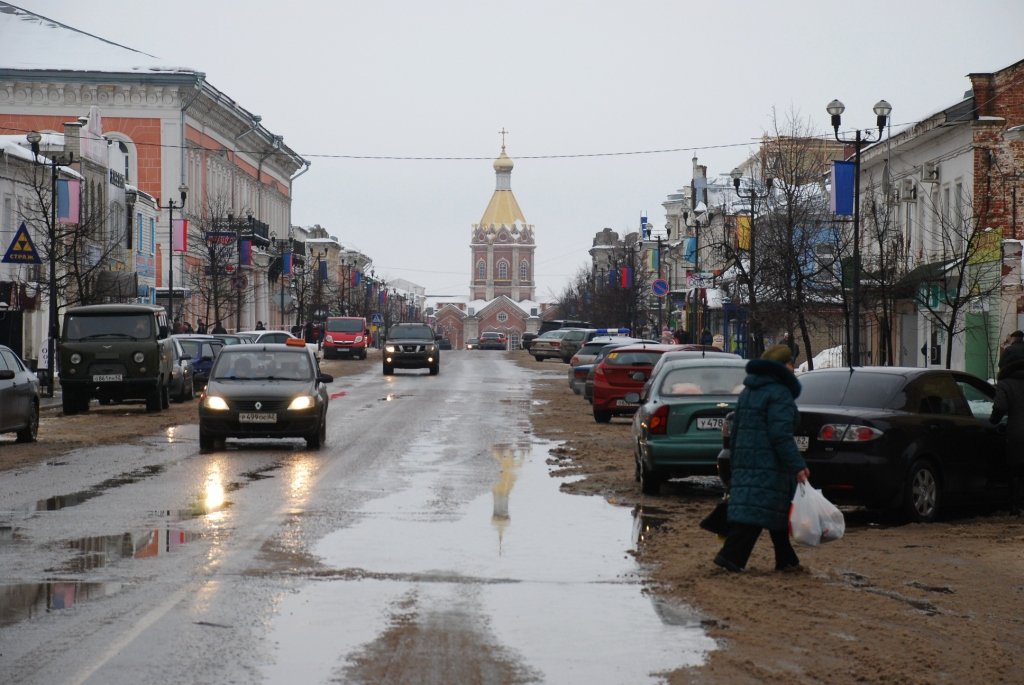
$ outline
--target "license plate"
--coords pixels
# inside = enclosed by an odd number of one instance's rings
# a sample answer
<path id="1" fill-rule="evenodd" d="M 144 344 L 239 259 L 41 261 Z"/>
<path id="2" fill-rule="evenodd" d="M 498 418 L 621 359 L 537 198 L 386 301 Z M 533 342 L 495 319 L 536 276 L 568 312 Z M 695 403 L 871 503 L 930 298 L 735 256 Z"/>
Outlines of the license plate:
<path id="1" fill-rule="evenodd" d="M 636 406 L 635 403 L 630 403 L 623 399 L 616 400 L 616 406 L 621 407 L 632 407 Z"/>
<path id="2" fill-rule="evenodd" d="M 705 417 L 697 419 L 697 426 L 698 430 L 716 430 L 721 431 L 724 424 L 724 417 Z"/>
<path id="3" fill-rule="evenodd" d="M 239 423 L 277 423 L 277 417 L 276 413 L 243 412 L 239 414 Z"/>
<path id="4" fill-rule="evenodd" d="M 123 381 L 122 374 L 101 374 L 99 375 L 94 375 L 92 378 L 93 382 L 120 382 Z"/>
<path id="5" fill-rule="evenodd" d="M 795 441 L 799 451 L 806 451 L 809 447 L 809 436 L 801 436 L 797 435 L 799 436 L 794 436 Z"/>

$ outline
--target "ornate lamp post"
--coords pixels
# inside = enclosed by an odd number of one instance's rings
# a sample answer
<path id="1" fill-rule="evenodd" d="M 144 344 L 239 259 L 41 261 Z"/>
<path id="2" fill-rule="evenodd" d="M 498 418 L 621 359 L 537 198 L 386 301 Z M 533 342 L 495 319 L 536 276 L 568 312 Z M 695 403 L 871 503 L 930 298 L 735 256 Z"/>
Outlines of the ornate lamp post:
<path id="1" fill-rule="evenodd" d="M 738 197 L 750 202 L 750 223 L 748 241 L 747 294 L 747 311 L 748 339 L 753 343 L 747 354 L 747 358 L 754 358 L 760 355 L 763 350 L 763 330 L 757 312 L 757 292 L 754 279 L 756 260 L 756 237 L 755 228 L 756 204 L 758 200 L 766 200 L 771 195 L 774 179 L 770 177 L 766 178 L 763 192 L 759 192 L 752 179 L 744 191 L 741 182 L 743 176 L 742 169 L 736 168 L 731 172 L 734 189 Z"/>
<path id="2" fill-rule="evenodd" d="M 174 222 L 173 216 L 175 207 L 183 211 L 180 212 L 184 215 L 184 207 L 188 191 L 188 186 L 183 183 L 178 188 L 180 196 L 180 204 L 175 205 L 174 200 L 170 199 L 167 205 L 156 204 L 159 209 L 169 209 L 168 252 L 168 303 L 169 317 L 172 327 L 172 331 L 175 322 L 174 309 L 173 261 L 174 245 L 174 230 L 173 226 Z"/>
<path id="3" fill-rule="evenodd" d="M 51 183 L 50 220 L 47 230 L 47 238 L 48 268 L 48 296 L 49 300 L 46 383 L 46 397 L 54 397 L 54 375 L 56 348 L 55 343 L 59 328 L 57 302 L 56 264 L 57 224 L 56 212 L 57 198 L 57 167 L 74 163 L 73 153 L 50 155 Z M 32 131 L 25 136 L 31 147 L 35 163 L 42 165 L 46 164 L 39 161 L 42 136 L 38 131 Z"/>
<path id="4" fill-rule="evenodd" d="M 854 145 L 854 192 L 853 215 L 853 260 L 851 280 L 851 298 L 852 302 L 850 344 L 850 366 L 857 366 L 861 364 L 860 349 L 860 283 L 861 274 L 860 253 L 860 223 L 859 216 L 861 151 L 863 146 L 881 140 L 892 106 L 887 101 L 881 100 L 872 108 L 876 116 L 877 136 L 873 136 L 874 131 L 870 129 L 856 129 L 853 139 L 840 137 L 841 114 L 846 110 L 844 104 L 837 99 L 829 103 L 826 109 L 831 116 L 831 122 L 836 140 L 843 143 Z M 833 178 L 833 193 L 837 192 Z"/>

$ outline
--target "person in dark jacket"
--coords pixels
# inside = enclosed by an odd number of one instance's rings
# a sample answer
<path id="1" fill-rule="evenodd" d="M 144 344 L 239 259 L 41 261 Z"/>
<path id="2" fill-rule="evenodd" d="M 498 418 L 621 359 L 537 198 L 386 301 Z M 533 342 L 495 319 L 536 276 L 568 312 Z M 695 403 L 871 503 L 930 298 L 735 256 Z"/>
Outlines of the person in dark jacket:
<path id="1" fill-rule="evenodd" d="M 211 334 L 226 334 L 226 331 L 222 324 L 220 320 L 217 320 L 211 330 Z"/>
<path id="2" fill-rule="evenodd" d="M 733 572 L 743 571 L 762 529 L 768 529 L 774 549 L 776 571 L 800 570 L 800 562 L 789 540 L 789 511 L 797 483 L 807 480 L 809 471 L 795 443 L 794 432 L 799 416 L 795 401 L 800 393 L 800 385 L 793 372 L 792 350 L 786 345 L 771 345 L 758 359 L 747 362 L 744 388 L 737 401 L 731 436 L 731 480 L 728 510 L 729 529 L 724 544 L 714 560 L 715 564 Z"/>
<path id="3" fill-rule="evenodd" d="M 998 364 L 998 368 L 1001 370 L 1006 366 L 1015 362 L 1024 361 L 1024 331 L 1018 330 L 1013 332 L 1009 336 L 1009 343 L 1001 352 Z"/>
<path id="4" fill-rule="evenodd" d="M 1011 486 L 1011 512 L 1017 515 L 1024 513 L 1024 358 L 1005 365 L 998 373 L 995 397 L 990 418 L 991 423 L 998 424 L 1005 415 L 1007 418 L 1006 443 L 1006 454 Z"/>

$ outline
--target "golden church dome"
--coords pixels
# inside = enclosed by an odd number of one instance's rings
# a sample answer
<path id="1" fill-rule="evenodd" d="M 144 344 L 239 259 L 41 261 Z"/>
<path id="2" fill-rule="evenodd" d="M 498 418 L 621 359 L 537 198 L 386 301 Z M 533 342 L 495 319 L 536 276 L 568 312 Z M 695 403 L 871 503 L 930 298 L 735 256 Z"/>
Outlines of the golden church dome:
<path id="1" fill-rule="evenodd" d="M 508 157 L 503 146 L 500 156 L 493 162 L 493 168 L 497 171 L 510 171 L 513 169 L 514 165 L 513 161 Z"/>

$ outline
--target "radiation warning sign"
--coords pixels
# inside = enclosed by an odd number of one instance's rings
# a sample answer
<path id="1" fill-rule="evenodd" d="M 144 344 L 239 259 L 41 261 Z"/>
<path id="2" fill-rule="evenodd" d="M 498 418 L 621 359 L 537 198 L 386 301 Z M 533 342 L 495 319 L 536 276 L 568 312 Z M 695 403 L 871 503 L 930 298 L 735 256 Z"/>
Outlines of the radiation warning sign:
<path id="1" fill-rule="evenodd" d="M 15 235 L 2 260 L 5 263 L 40 264 L 41 260 L 24 223 L 22 223 L 19 227 Z"/>

